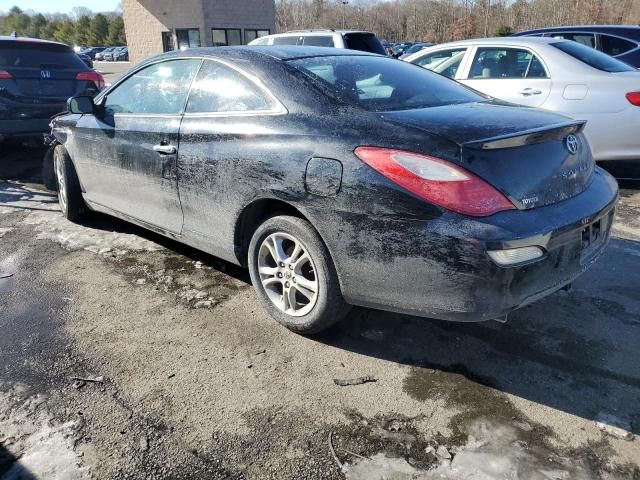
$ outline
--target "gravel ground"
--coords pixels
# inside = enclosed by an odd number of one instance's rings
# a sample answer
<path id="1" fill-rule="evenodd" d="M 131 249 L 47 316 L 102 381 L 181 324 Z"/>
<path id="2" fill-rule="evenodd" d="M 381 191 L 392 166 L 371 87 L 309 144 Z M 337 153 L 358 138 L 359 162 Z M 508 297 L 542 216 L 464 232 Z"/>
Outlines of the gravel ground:
<path id="1" fill-rule="evenodd" d="M 56 196 L 37 183 L 41 148 L 3 144 L 0 150 L 0 479 L 66 479 L 341 479 L 365 480 L 444 479 L 640 479 L 640 237 L 640 190 L 624 188 L 611 243 L 599 262 L 566 292 L 560 292 L 510 315 L 508 323 L 454 324 L 356 308 L 342 323 L 314 339 L 297 336 L 274 323 L 261 309 L 244 270 L 106 216 L 96 216 L 79 226 L 65 221 L 58 212 Z M 368 376 L 378 380 L 363 385 L 340 387 L 333 380 Z"/>

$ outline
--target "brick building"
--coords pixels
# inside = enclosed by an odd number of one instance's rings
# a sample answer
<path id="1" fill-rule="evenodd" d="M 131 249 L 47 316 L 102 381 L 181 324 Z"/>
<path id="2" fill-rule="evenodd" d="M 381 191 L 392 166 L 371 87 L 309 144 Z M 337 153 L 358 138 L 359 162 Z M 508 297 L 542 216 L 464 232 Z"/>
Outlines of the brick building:
<path id="1" fill-rule="evenodd" d="M 171 50 L 203 46 L 243 45 L 257 37 L 275 32 L 275 9 L 274 0 L 123 0 L 123 16 L 129 51 L 130 60 L 135 63 L 149 56 Z"/>

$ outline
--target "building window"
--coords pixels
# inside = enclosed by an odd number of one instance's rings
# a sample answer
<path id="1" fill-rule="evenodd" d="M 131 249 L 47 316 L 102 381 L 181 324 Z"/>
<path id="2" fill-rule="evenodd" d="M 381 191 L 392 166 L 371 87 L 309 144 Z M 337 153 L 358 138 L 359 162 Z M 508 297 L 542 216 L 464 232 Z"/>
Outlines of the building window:
<path id="1" fill-rule="evenodd" d="M 166 52 L 175 50 L 175 46 L 174 44 L 172 32 L 162 32 L 162 36 L 163 52 Z"/>
<path id="2" fill-rule="evenodd" d="M 229 46 L 242 45 L 241 29 L 212 29 L 212 38 L 213 46 Z"/>
<path id="3" fill-rule="evenodd" d="M 265 36 L 270 35 L 270 30 L 266 29 L 258 29 L 260 30 L 252 29 L 245 29 L 244 32 L 245 40 L 245 44 L 249 44 L 249 43 L 257 38 L 259 38 Z"/>
<path id="4" fill-rule="evenodd" d="M 200 34 L 199 29 L 193 28 L 191 29 L 176 29 L 176 34 L 178 46 L 179 50 L 184 50 L 190 48 L 201 47 Z"/>

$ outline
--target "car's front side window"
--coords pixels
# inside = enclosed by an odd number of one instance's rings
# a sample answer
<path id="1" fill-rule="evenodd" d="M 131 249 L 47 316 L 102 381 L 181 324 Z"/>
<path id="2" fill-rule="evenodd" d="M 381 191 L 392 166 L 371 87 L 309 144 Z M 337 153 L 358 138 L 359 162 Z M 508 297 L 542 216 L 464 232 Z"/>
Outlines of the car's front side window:
<path id="1" fill-rule="evenodd" d="M 469 75 L 469 79 L 507 79 L 530 78 L 546 78 L 547 74 L 540 60 L 528 50 L 514 48 L 494 47 L 479 47 L 476 52 Z"/>
<path id="2" fill-rule="evenodd" d="M 268 97 L 260 88 L 240 73 L 215 61 L 205 60 L 192 86 L 187 105 L 186 113 L 208 113 L 261 111 L 272 110 L 275 106 L 275 102 Z"/>
<path id="3" fill-rule="evenodd" d="M 127 114 L 180 114 L 185 104 L 190 85 L 201 63 L 201 59 L 184 59 L 167 61 L 151 65 L 135 73 L 118 85 L 108 93 L 104 104 L 105 112 L 110 115 L 122 113 Z"/>
<path id="4" fill-rule="evenodd" d="M 412 62 L 413 63 L 427 69 L 440 74 L 449 78 L 454 78 L 457 72 L 467 50 L 467 48 L 458 48 L 433 52 L 420 57 Z"/>

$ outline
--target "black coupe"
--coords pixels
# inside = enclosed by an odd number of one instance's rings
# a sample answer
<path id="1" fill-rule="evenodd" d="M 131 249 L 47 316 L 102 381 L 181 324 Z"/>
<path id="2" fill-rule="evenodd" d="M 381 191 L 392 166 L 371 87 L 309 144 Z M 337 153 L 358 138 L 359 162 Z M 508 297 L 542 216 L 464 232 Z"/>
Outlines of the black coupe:
<path id="1" fill-rule="evenodd" d="M 512 310 L 556 291 L 583 273 L 601 252 L 608 238 L 618 194 L 615 180 L 594 164 L 581 123 L 552 113 L 500 103 L 420 67 L 364 52 L 306 47 L 233 47 L 170 52 L 143 62 L 95 98 L 79 97 L 69 99 L 69 113 L 55 118 L 52 125 L 55 170 L 63 214 L 74 221 L 91 209 L 123 218 L 237 264 L 247 266 L 260 301 L 276 320 L 298 333 L 316 333 L 343 317 L 352 304 L 442 319 L 468 321 L 503 318 Z"/>

